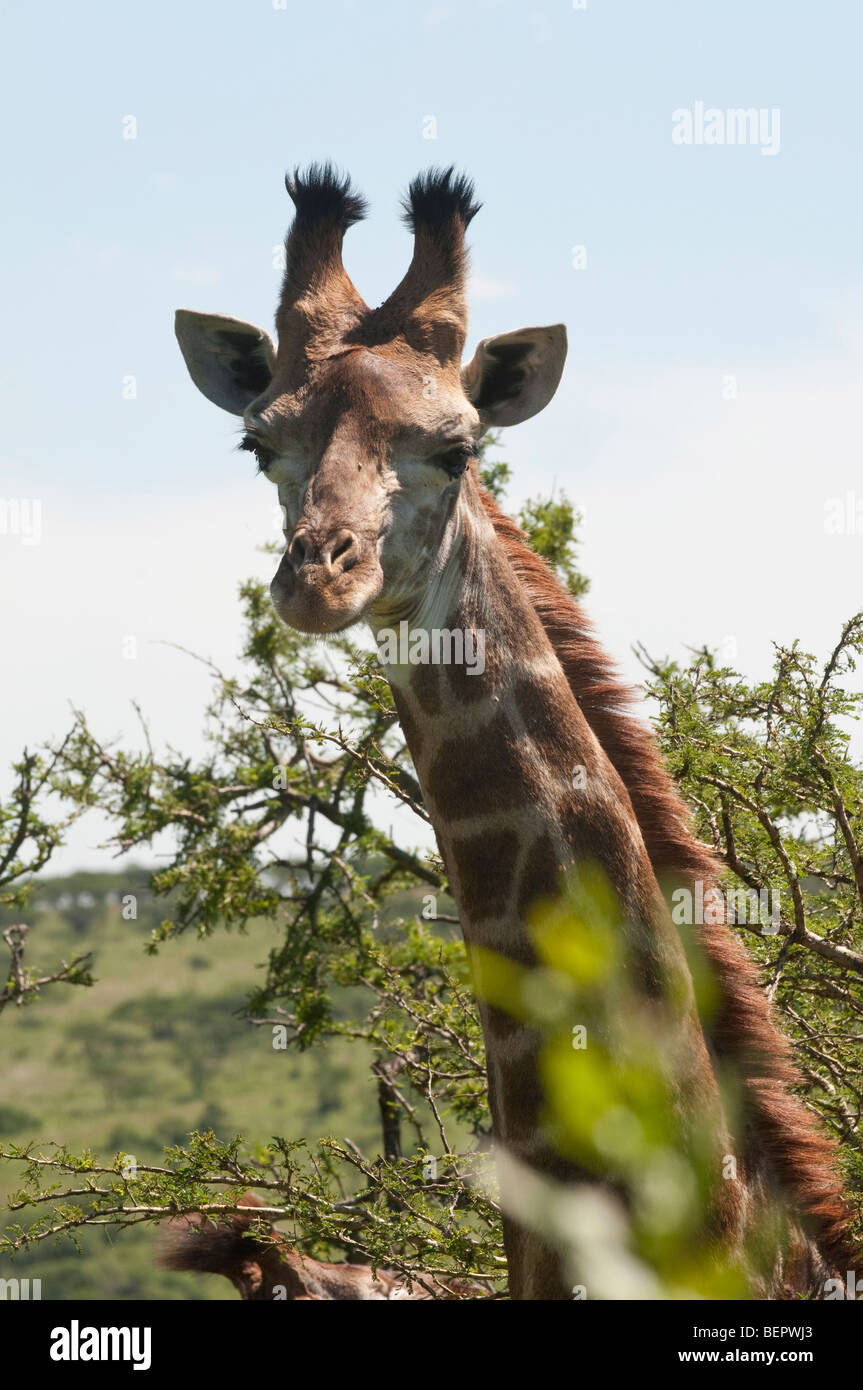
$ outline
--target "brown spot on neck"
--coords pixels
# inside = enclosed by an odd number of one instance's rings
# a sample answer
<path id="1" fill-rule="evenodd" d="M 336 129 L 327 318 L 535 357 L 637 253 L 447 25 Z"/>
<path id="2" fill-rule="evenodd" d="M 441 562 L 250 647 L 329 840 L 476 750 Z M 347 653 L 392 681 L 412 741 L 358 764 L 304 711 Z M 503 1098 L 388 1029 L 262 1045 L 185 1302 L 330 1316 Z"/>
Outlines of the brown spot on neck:
<path id="1" fill-rule="evenodd" d="M 513 877 L 519 849 L 519 836 L 512 830 L 499 830 L 457 838 L 452 841 L 450 852 L 458 897 L 463 909 L 471 920 L 502 916 L 506 911 L 512 889 Z"/>
<path id="2" fill-rule="evenodd" d="M 459 820 L 484 814 L 528 805 L 540 797 L 535 768 L 527 757 L 505 712 L 499 709 L 472 734 L 445 739 L 440 746 L 425 780 L 426 790 L 433 803 L 434 813 L 447 823 L 456 825 Z"/>
<path id="3" fill-rule="evenodd" d="M 410 678 L 410 689 L 422 713 L 431 717 L 437 717 L 441 712 L 441 687 L 440 670 L 435 664 L 426 663 L 415 666 Z"/>

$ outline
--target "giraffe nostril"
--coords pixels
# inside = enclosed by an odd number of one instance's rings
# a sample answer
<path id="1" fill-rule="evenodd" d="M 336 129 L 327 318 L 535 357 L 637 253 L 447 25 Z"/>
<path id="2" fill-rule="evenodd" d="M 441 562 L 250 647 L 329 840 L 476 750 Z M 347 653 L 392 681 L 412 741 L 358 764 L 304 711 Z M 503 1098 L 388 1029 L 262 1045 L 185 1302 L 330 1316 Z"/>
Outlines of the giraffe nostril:
<path id="1" fill-rule="evenodd" d="M 287 561 L 295 571 L 321 569 L 330 577 L 349 570 L 360 560 L 360 547 L 358 539 L 354 533 L 346 529 L 340 529 L 322 543 L 317 542 L 314 534 L 306 530 L 295 533 L 287 549 Z"/>
<path id="2" fill-rule="evenodd" d="M 343 556 L 352 549 L 354 542 L 353 537 L 349 537 L 344 538 L 333 550 L 331 554 L 331 560 L 334 562 Z"/>
<path id="3" fill-rule="evenodd" d="M 305 563 L 307 557 L 308 551 L 307 539 L 301 534 L 295 534 L 288 548 L 288 555 L 293 566 L 298 569 Z"/>
<path id="4" fill-rule="evenodd" d="M 324 548 L 324 561 L 331 570 L 344 572 L 352 568 L 357 562 L 359 558 L 359 544 L 356 536 L 351 531 L 344 531 L 337 534 L 329 545 Z"/>

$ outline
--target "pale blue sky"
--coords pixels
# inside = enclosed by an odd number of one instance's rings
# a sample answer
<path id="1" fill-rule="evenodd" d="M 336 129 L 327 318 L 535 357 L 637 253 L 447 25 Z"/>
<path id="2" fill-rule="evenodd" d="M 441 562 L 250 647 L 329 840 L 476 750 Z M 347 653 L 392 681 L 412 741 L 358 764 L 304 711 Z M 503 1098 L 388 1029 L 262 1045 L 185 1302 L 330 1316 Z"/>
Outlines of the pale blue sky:
<path id="1" fill-rule="evenodd" d="M 150 711 L 156 737 L 196 751 L 207 679 L 157 640 L 181 642 L 229 664 L 237 643 L 236 582 L 272 567 L 254 548 L 274 533 L 272 496 L 247 456 L 234 454 L 235 423 L 194 391 L 171 331 L 175 306 L 225 312 L 271 326 L 279 277 L 272 260 L 291 215 L 282 180 L 286 166 L 329 157 L 347 169 L 371 203 L 371 218 L 350 232 L 344 258 L 365 299 L 376 303 L 392 289 L 411 253 L 397 198 L 422 165 L 453 162 L 472 176 L 485 207 L 471 226 L 474 278 L 470 338 L 561 318 L 570 328 L 570 360 L 559 394 L 545 413 L 507 436 L 514 505 L 530 492 L 561 485 L 586 509 L 584 564 L 594 583 L 588 605 L 614 653 L 634 675 L 630 642 L 679 653 L 682 642 L 733 640 L 739 664 L 752 675 L 766 669 L 773 637 L 827 649 L 843 619 L 863 603 L 863 534 L 825 534 L 824 505 L 851 489 L 863 506 L 859 421 L 863 320 L 860 68 L 863 11 L 849 0 L 606 1 L 460 0 L 456 3 L 234 0 L 36 6 L 18 2 L 7 19 L 2 104 L 3 174 L 9 213 L 0 273 L 3 282 L 1 498 L 41 501 L 41 542 L 0 534 L 6 656 L 14 654 L 14 682 L 3 682 L 0 760 L 64 727 L 68 699 L 84 705 L 101 733 L 131 731 L 130 697 Z M 779 109 L 780 152 L 773 158 L 752 147 L 674 145 L 671 112 L 695 105 Z M 65 862 L 97 862 L 88 830 Z M 572 246 L 587 246 L 587 269 L 572 269 Z M 137 636 L 139 657 L 123 659 L 122 639 Z M 123 399 L 123 378 L 136 377 L 137 399 Z M 726 376 L 737 378 L 737 400 L 722 398 Z M 136 118 L 137 139 L 123 139 L 125 116 Z"/>

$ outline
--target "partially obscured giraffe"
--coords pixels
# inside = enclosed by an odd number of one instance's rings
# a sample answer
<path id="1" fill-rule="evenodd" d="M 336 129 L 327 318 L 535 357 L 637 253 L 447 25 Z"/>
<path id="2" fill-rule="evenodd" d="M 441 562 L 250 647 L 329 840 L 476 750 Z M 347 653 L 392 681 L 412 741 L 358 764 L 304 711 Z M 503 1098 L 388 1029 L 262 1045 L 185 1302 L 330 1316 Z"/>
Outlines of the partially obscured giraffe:
<path id="1" fill-rule="evenodd" d="M 197 1214 L 169 1221 L 160 1261 L 163 1267 L 176 1271 L 219 1274 L 229 1279 L 244 1301 L 425 1301 L 491 1297 L 488 1287 L 465 1280 L 424 1273 L 413 1281 L 396 1271 L 359 1264 L 321 1262 L 296 1250 L 267 1220 L 254 1217 L 262 1204 L 254 1194 L 246 1192 L 237 1205 L 249 1208 L 249 1214 L 238 1213 L 216 1222 Z"/>
<path id="2" fill-rule="evenodd" d="M 567 344 L 563 326 L 525 329 L 481 342 L 470 363 L 461 365 L 466 329 L 464 232 L 477 209 L 470 182 L 449 172 L 424 174 L 411 185 L 405 209 L 416 238 L 413 259 L 403 281 L 379 309 L 365 306 L 341 264 L 342 234 L 364 211 L 362 200 L 326 166 L 287 180 L 297 213 L 286 244 L 286 271 L 277 317 L 278 351 L 264 330 L 223 316 L 177 312 L 177 335 L 191 375 L 206 397 L 245 420 L 244 441 L 280 492 L 287 548 L 271 587 L 275 607 L 286 623 L 309 633 L 335 632 L 362 618 L 377 632 L 482 634 L 484 662 L 415 663 L 390 647 L 386 671 L 455 895 L 466 941 L 526 964 L 534 959 L 527 923 L 532 904 L 557 892 L 563 872 L 588 862 L 599 864 L 620 900 L 623 955 L 642 995 L 660 1007 L 676 1038 L 675 1104 L 684 1133 L 706 1117 L 715 1131 L 717 1157 L 735 1149 L 720 1108 L 714 1054 L 738 1061 L 749 1101 L 746 1128 L 737 1145 L 744 1175 L 741 1183 L 717 1183 L 710 1236 L 734 1248 L 765 1185 L 787 1196 L 813 1239 L 799 1235 L 766 1292 L 817 1291 L 830 1264 L 851 1258 L 829 1147 L 786 1086 L 794 1074 L 744 953 L 725 928 L 704 928 L 704 947 L 718 974 L 723 1003 L 707 1043 L 698 1019 L 683 949 L 658 887 L 658 874 L 711 880 L 716 866 L 686 828 L 685 817 L 645 731 L 624 711 L 627 694 L 615 681 L 580 612 L 479 485 L 473 460 L 483 431 L 527 419 L 548 404 L 561 378 Z M 496 1142 L 534 1168 L 566 1181 L 585 1176 L 558 1156 L 541 1129 L 536 1035 L 480 999 Z M 553 1248 L 509 1218 L 504 1230 L 513 1298 L 565 1299 L 568 1281 Z"/>

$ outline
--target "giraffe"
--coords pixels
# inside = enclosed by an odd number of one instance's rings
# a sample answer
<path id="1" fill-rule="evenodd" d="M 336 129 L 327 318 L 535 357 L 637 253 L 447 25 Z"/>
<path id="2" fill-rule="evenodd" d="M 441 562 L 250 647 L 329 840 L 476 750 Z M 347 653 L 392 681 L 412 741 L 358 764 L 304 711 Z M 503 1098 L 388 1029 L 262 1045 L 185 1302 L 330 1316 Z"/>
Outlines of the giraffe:
<path id="1" fill-rule="evenodd" d="M 255 1194 L 247 1191 L 236 1204 L 250 1212 L 239 1211 L 220 1221 L 209 1221 L 199 1213 L 169 1221 L 159 1263 L 169 1270 L 219 1274 L 229 1279 L 244 1301 L 447 1301 L 490 1297 L 488 1287 L 462 1279 L 426 1274 L 412 1280 L 397 1271 L 358 1264 L 319 1261 L 292 1248 L 269 1221 L 254 1214 L 263 1204 Z"/>
<path id="2" fill-rule="evenodd" d="M 301 631 L 326 635 L 364 620 L 375 634 L 482 634 L 483 666 L 410 659 L 402 643 L 389 648 L 385 669 L 456 901 L 469 955 L 485 949 L 525 966 L 536 961 L 529 926 L 532 907 L 558 893 L 563 874 L 598 863 L 620 902 L 622 950 L 643 997 L 662 1010 L 675 1038 L 674 1106 L 684 1134 L 709 1124 L 717 1155 L 738 1153 L 744 1179 L 718 1184 L 705 1236 L 719 1248 L 739 1250 L 764 1194 L 777 1192 L 790 1210 L 788 1245 L 753 1296 L 816 1295 L 830 1271 L 852 1267 L 854 1252 L 829 1144 L 789 1088 L 795 1078 L 788 1045 L 775 1028 L 747 955 L 725 926 L 701 927 L 701 944 L 717 978 L 722 1004 L 707 1030 L 699 1020 L 683 945 L 666 907 L 659 881 L 715 881 L 718 866 L 695 838 L 647 731 L 629 715 L 625 690 L 578 608 L 479 483 L 476 442 L 487 429 L 521 424 L 547 406 L 560 381 L 567 352 L 564 325 L 525 328 L 483 340 L 463 365 L 467 325 L 465 231 L 478 209 L 471 181 L 451 170 L 429 170 L 413 181 L 403 207 L 414 238 L 413 257 L 401 282 L 379 308 L 366 306 L 341 262 L 344 233 L 365 214 L 364 200 L 327 164 L 285 178 L 296 211 L 286 242 L 286 267 L 276 318 L 278 348 L 264 329 L 223 315 L 178 310 L 175 329 L 190 375 L 205 397 L 243 420 L 243 443 L 278 490 L 287 545 L 270 589 L 281 620 Z M 568 1184 L 588 1176 L 557 1152 L 542 1128 L 537 1033 L 487 1002 L 479 990 L 495 1144 L 539 1174 Z M 521 1300 L 567 1299 L 570 1285 L 557 1249 L 525 1223 L 505 1214 L 504 1229 L 511 1297 Z M 745 1092 L 745 1118 L 732 1135 L 719 1093 L 718 1068 L 726 1059 L 735 1063 Z"/>

